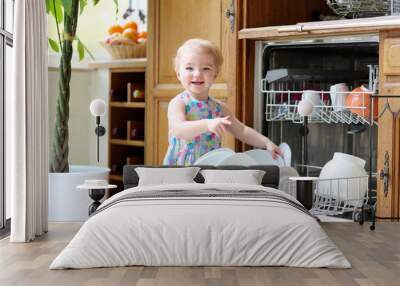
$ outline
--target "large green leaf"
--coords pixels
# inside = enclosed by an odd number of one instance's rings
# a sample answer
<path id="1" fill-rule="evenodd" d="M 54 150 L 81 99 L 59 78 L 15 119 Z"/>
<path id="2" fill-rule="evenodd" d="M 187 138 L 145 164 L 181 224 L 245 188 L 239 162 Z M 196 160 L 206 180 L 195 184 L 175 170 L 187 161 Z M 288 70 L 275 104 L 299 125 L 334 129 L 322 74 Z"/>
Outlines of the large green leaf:
<path id="1" fill-rule="evenodd" d="M 81 48 L 83 48 L 85 52 L 89 55 L 92 60 L 94 60 L 95 59 L 93 55 L 90 51 L 84 44 L 76 34 L 76 38 L 78 42 L 78 53 L 80 53 L 79 50 Z M 86 54 L 83 54 L 83 58 L 85 55 Z"/>
<path id="2" fill-rule="evenodd" d="M 95 57 L 94 56 L 86 46 L 84 45 L 85 50 L 89 55 L 92 60 L 95 60 Z"/>
<path id="3" fill-rule="evenodd" d="M 64 10 L 67 15 L 71 16 L 72 4 L 73 0 L 62 0 L 62 5 L 63 3 Z"/>
<path id="4" fill-rule="evenodd" d="M 87 0 L 79 0 L 80 2 L 80 14 L 82 14 L 84 10 L 84 9 L 87 5 Z"/>
<path id="5" fill-rule="evenodd" d="M 79 56 L 79 61 L 80 61 L 84 58 L 85 54 L 85 48 L 81 41 L 78 38 L 77 47 L 77 48 Z"/>
<path id="6" fill-rule="evenodd" d="M 63 19 L 63 13 L 62 4 L 61 0 L 47 0 L 49 1 L 49 5 L 48 7 L 51 14 L 55 18 L 57 23 L 59 24 L 62 23 Z"/>
<path id="7" fill-rule="evenodd" d="M 114 3 L 116 7 L 116 16 L 118 13 L 119 9 L 119 5 L 118 0 L 114 0 Z"/>
<path id="8" fill-rule="evenodd" d="M 93 4 L 96 5 L 98 4 L 100 0 L 93 0 Z"/>
<path id="9" fill-rule="evenodd" d="M 52 50 L 58 53 L 60 51 L 58 43 L 54 40 L 50 38 L 48 38 L 48 41 L 50 46 Z"/>

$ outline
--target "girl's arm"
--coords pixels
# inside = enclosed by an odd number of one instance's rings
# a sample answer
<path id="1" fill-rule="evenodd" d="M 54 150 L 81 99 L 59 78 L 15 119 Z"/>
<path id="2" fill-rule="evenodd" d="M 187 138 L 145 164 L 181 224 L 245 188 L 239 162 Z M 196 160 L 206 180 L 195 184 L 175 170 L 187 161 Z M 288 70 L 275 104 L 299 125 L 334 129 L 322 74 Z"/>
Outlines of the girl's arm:
<path id="1" fill-rule="evenodd" d="M 178 138 L 186 140 L 190 140 L 201 134 L 209 131 L 214 133 L 220 136 L 225 132 L 225 127 L 232 123 L 226 118 L 205 119 L 192 121 L 187 121 L 185 111 L 185 105 L 179 97 L 174 97 L 170 102 L 168 106 L 168 113 L 169 135 L 178 137 Z"/>
<path id="2" fill-rule="evenodd" d="M 224 103 L 220 102 L 224 116 L 229 116 L 232 123 L 227 129 L 234 136 L 241 141 L 252 146 L 260 148 L 265 148 L 271 151 L 274 158 L 278 155 L 282 155 L 281 151 L 270 139 L 248 126 L 247 126 L 241 122 L 232 114 L 228 108 Z"/>

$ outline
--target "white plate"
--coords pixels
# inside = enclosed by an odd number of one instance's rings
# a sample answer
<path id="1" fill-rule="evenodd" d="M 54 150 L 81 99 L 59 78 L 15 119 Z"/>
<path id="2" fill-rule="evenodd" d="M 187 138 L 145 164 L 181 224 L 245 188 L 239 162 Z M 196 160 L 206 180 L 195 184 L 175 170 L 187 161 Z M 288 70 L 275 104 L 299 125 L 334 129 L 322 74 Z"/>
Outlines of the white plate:
<path id="1" fill-rule="evenodd" d="M 256 161 L 245 153 L 237 153 L 231 155 L 219 163 L 218 165 L 236 165 L 245 166 L 258 165 L 257 161 Z"/>
<path id="2" fill-rule="evenodd" d="M 283 159 L 285 163 L 285 166 L 291 166 L 291 149 L 289 145 L 287 143 L 283 142 L 278 146 L 282 152 L 283 154 Z"/>
<path id="3" fill-rule="evenodd" d="M 234 151 L 228 148 L 218 148 L 207 153 L 200 157 L 194 164 L 195 165 L 210 165 L 215 166 L 228 157 L 235 153 Z"/>
<path id="4" fill-rule="evenodd" d="M 260 149 L 254 149 L 247 151 L 243 154 L 246 154 L 254 160 L 257 164 L 262 165 L 275 165 L 280 166 L 280 167 L 285 165 L 283 158 L 279 156 L 275 159 L 272 157 L 272 153 L 268 150 Z"/>

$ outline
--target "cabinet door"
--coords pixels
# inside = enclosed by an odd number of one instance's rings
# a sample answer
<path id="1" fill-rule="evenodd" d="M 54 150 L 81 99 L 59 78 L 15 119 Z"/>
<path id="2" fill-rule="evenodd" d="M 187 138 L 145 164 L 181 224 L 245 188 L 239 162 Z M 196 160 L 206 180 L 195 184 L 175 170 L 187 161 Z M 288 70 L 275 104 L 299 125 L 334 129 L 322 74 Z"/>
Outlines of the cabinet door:
<path id="1" fill-rule="evenodd" d="M 177 48 L 186 40 L 192 38 L 201 38 L 211 40 L 221 48 L 224 58 L 224 65 L 209 94 L 227 103 L 233 113 L 236 112 L 236 85 L 237 42 L 236 23 L 231 32 L 229 21 L 224 14 L 237 0 L 170 0 L 166 1 L 156 0 L 150 0 L 148 8 L 148 65 L 146 82 L 147 86 L 146 111 L 146 164 L 161 164 L 168 145 L 168 128 L 166 114 L 168 101 L 183 90 L 174 72 L 173 61 Z M 234 148 L 234 138 L 228 135 L 223 141 L 225 146 Z"/>
<path id="2" fill-rule="evenodd" d="M 387 110 L 379 119 L 378 140 L 378 155 L 377 166 L 378 170 L 377 211 L 378 218 L 382 218 L 399 217 L 400 213 L 399 207 L 400 203 L 400 115 L 398 111 L 400 110 L 400 98 L 388 99 L 391 108 L 394 114 Z M 400 95 L 400 30 L 390 31 L 381 32 L 380 39 L 380 69 L 379 90 L 381 95 Z M 379 172 L 385 169 L 385 164 L 389 169 L 389 178 L 387 191 L 385 192 L 384 181 L 379 179 Z M 386 99 L 379 99 L 379 109 L 382 113 Z"/>

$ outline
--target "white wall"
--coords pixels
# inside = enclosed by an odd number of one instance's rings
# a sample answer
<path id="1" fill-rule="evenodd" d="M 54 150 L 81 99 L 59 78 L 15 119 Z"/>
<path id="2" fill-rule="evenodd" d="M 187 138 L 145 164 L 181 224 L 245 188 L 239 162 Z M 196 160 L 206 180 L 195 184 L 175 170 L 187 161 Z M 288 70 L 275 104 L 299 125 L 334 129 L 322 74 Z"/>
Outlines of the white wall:
<path id="1" fill-rule="evenodd" d="M 107 104 L 107 111 L 105 115 L 101 119 L 101 123 L 106 129 L 106 134 L 100 138 L 100 159 L 97 163 L 97 152 L 90 152 L 90 157 L 89 161 L 91 165 L 108 166 L 108 138 L 111 131 L 108 127 L 109 118 L 108 115 L 109 93 L 109 69 L 101 69 L 99 70 L 93 70 L 91 73 L 91 80 L 94 84 L 92 86 L 92 99 L 99 98 L 105 100 Z M 97 146 L 97 136 L 90 136 L 90 146 Z M 95 126 L 95 119 L 92 117 L 93 124 L 91 126 Z M 94 135 L 94 128 L 92 128 L 93 135 Z"/>
<path id="2" fill-rule="evenodd" d="M 96 126 L 95 119 L 90 113 L 89 108 L 90 102 L 95 98 L 101 98 L 107 101 L 108 97 L 108 70 L 78 69 L 73 69 L 71 74 L 70 93 L 69 138 L 69 164 L 82 165 L 94 165 L 107 166 L 107 138 L 108 134 L 100 138 L 100 163 L 97 162 L 97 152 L 96 150 L 97 138 L 94 132 Z M 56 109 L 56 104 L 58 92 L 58 86 L 59 72 L 58 68 L 49 68 L 49 125 L 50 147 L 51 150 L 54 134 L 54 129 Z M 102 124 L 106 129 L 108 133 L 108 115 L 106 115 L 100 119 Z"/>

